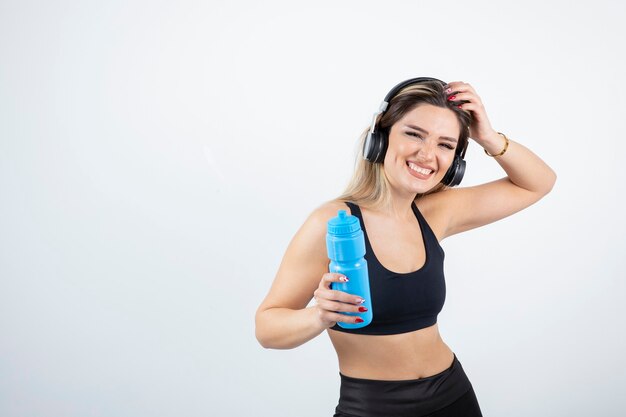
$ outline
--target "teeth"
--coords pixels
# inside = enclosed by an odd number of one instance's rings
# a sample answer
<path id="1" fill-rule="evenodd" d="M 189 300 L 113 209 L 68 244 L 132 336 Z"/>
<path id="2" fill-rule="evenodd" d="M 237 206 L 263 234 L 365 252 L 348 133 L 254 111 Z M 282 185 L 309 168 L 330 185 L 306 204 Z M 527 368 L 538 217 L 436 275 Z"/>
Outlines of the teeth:
<path id="1" fill-rule="evenodd" d="M 421 173 L 425 175 L 429 175 L 432 171 L 432 170 L 422 168 L 410 162 L 408 162 L 410 168 L 415 171 Z"/>

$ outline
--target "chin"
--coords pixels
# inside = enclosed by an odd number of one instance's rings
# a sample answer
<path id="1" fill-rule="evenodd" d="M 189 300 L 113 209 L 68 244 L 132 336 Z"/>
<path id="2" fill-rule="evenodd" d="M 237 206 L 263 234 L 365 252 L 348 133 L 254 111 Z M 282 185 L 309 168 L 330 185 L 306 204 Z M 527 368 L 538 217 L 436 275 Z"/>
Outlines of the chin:
<path id="1" fill-rule="evenodd" d="M 434 189 L 440 185 L 442 178 L 437 178 L 432 180 L 432 182 L 428 182 L 428 184 L 422 184 L 422 186 L 415 187 L 414 190 L 415 193 L 423 194 L 433 190 Z"/>

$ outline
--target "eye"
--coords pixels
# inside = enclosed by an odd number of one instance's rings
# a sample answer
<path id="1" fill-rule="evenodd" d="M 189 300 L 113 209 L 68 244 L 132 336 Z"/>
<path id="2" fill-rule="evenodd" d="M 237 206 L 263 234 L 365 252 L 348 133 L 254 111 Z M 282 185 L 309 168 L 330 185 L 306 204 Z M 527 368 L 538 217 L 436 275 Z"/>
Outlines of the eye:
<path id="1" fill-rule="evenodd" d="M 421 136 L 415 133 L 411 132 L 406 132 L 407 134 L 408 135 L 417 137 L 421 139 Z"/>
<path id="2" fill-rule="evenodd" d="M 420 139 L 424 139 L 421 136 L 413 132 L 406 132 L 406 134 L 412 136 L 416 137 Z M 444 147 L 450 150 L 453 150 L 454 148 L 453 146 L 446 144 L 443 143 L 439 145 L 443 147 Z"/>

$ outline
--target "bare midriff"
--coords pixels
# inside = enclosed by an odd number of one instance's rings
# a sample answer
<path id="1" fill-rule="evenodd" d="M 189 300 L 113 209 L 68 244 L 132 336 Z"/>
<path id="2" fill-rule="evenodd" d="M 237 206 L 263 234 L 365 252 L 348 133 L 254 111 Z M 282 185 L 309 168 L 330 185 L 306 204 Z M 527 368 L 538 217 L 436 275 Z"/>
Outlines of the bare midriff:
<path id="1" fill-rule="evenodd" d="M 410 332 L 391 335 L 366 335 L 342 332 L 330 329 L 326 330 L 338 355 L 339 371 L 344 375 L 357 378 L 384 380 L 402 380 L 417 379 L 431 376 L 442 372 L 450 367 L 454 358 L 454 353 L 443 341 L 439 333 L 438 323 L 429 327 Z"/>

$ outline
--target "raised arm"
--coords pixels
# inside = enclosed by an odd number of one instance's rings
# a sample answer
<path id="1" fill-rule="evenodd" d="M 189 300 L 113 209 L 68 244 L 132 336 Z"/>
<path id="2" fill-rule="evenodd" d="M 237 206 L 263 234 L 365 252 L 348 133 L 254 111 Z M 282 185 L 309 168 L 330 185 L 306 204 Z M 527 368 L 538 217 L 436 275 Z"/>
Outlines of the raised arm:
<path id="1" fill-rule="evenodd" d="M 445 210 L 448 223 L 444 237 L 485 225 L 494 222 L 517 212 L 533 204 L 550 192 L 556 181 L 556 174 L 547 164 L 531 151 L 519 143 L 497 132 L 492 128 L 481 100 L 471 85 L 459 81 L 449 83 L 447 93 L 459 102 L 462 110 L 472 112 L 472 122 L 469 128 L 469 136 L 486 150 L 506 172 L 506 177 L 481 185 L 447 190 L 434 194 L 429 204 L 435 204 L 439 210 Z"/>
<path id="2" fill-rule="evenodd" d="M 506 177 L 480 185 L 447 190 L 440 193 L 441 195 L 432 199 L 442 202 L 438 206 L 447 211 L 448 224 L 444 236 L 449 236 L 491 223 L 511 215 L 533 204 L 550 192 L 556 182 L 556 174 L 551 168 L 529 149 L 509 138 L 508 148 L 503 155 L 494 157 L 507 174 Z M 495 133 L 483 142 L 483 146 L 492 155 L 500 153 L 506 143 L 502 135 Z"/>

